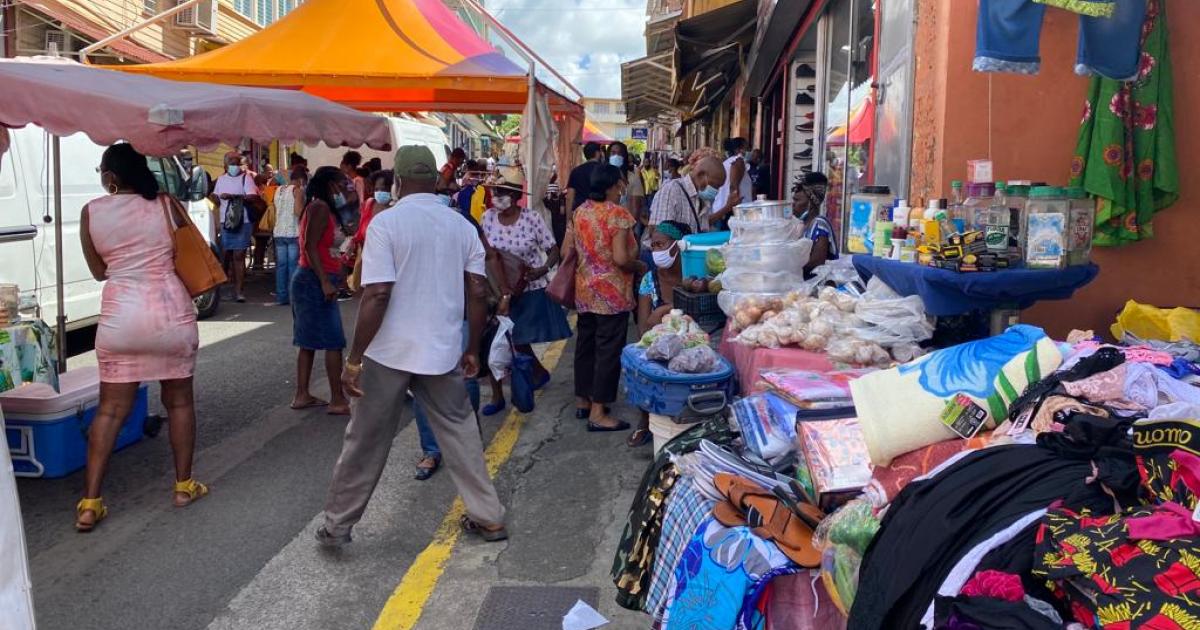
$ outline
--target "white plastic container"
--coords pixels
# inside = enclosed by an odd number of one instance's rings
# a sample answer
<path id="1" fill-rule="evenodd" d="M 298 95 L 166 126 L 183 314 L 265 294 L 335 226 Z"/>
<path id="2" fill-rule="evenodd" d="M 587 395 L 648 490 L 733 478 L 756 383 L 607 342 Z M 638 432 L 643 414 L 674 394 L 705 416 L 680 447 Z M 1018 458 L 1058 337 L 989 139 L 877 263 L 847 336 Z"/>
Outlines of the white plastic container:
<path id="1" fill-rule="evenodd" d="M 722 249 L 727 269 L 736 269 L 740 271 L 790 271 L 796 273 L 802 273 L 804 267 L 808 262 L 813 244 L 811 240 L 805 238 L 797 240 L 781 243 L 739 245 L 729 244 Z"/>

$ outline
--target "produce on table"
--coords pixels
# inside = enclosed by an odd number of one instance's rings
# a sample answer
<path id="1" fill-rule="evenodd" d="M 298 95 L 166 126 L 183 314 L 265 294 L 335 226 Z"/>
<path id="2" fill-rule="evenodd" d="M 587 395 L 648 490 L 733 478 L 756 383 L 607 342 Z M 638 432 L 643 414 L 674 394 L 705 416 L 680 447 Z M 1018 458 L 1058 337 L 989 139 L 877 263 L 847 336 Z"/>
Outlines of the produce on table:
<path id="1" fill-rule="evenodd" d="M 706 269 L 707 273 L 711 276 L 715 276 L 724 272 L 726 268 L 725 258 L 721 250 L 714 248 L 707 251 L 705 255 Z"/>

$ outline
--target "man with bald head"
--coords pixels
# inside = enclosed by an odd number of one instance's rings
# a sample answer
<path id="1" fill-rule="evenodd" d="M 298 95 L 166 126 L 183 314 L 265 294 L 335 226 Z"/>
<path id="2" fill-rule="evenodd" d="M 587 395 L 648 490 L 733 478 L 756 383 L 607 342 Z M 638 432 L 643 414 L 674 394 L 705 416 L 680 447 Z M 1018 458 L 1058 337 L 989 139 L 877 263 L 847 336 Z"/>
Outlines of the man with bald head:
<path id="1" fill-rule="evenodd" d="M 712 203 L 725 180 L 725 172 L 722 162 L 714 157 L 707 157 L 700 160 L 687 175 L 674 179 L 663 185 L 655 197 L 651 209 L 649 225 L 653 228 L 664 221 L 675 221 L 687 225 L 696 233 L 710 231 L 708 206 Z M 643 243 L 648 250 L 650 238 L 655 230 L 651 228 L 644 236 Z"/>

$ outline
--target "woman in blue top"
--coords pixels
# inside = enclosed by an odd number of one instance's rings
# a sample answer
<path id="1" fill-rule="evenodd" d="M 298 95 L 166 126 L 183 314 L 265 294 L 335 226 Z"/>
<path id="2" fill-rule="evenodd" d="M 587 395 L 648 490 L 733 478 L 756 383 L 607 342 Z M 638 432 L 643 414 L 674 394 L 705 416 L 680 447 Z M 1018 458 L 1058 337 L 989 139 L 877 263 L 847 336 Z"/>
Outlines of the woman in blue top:
<path id="1" fill-rule="evenodd" d="M 839 255 L 837 240 L 831 224 L 822 214 L 822 207 L 826 194 L 828 183 L 826 176 L 819 172 L 810 172 L 798 178 L 792 188 L 793 198 L 793 214 L 803 222 L 803 236 L 813 241 L 813 245 L 808 262 L 804 267 L 806 277 L 811 275 L 812 271 L 829 260 L 836 260 Z"/>
<path id="2" fill-rule="evenodd" d="M 676 221 L 664 221 L 657 226 L 650 242 L 654 265 L 642 278 L 638 290 L 638 315 L 639 337 L 661 322 L 663 318 L 672 308 L 672 299 L 675 287 L 682 284 L 682 260 L 679 242 L 691 232 L 690 226 Z M 627 443 L 630 447 L 638 447 L 649 443 L 652 437 L 649 431 L 649 415 L 643 412 L 637 429 L 630 434 Z"/>

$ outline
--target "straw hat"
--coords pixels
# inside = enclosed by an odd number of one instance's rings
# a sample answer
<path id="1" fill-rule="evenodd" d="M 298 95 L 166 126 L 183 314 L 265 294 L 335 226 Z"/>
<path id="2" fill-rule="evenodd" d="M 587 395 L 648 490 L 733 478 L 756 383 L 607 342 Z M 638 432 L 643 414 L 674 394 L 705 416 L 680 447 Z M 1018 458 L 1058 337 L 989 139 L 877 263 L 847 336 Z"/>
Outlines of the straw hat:
<path id="1" fill-rule="evenodd" d="M 493 189 L 493 195 L 502 190 L 508 190 L 517 192 L 523 195 L 526 194 L 524 176 L 519 172 L 514 173 L 510 173 L 509 176 L 501 176 L 496 178 L 494 182 L 484 185 Z"/>

